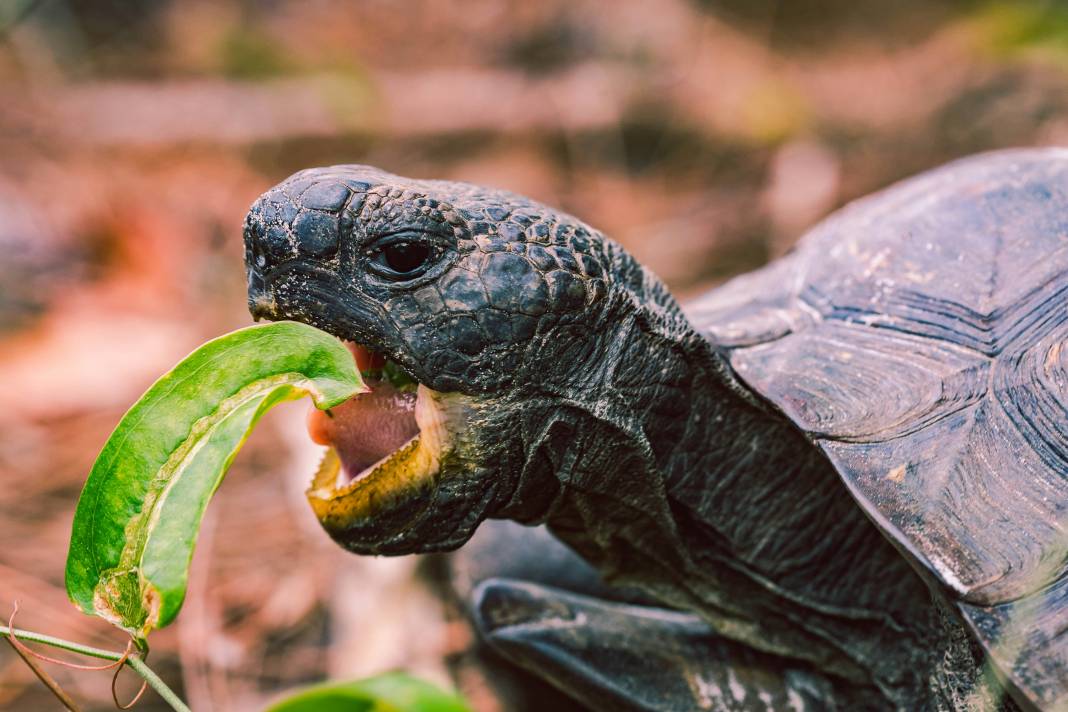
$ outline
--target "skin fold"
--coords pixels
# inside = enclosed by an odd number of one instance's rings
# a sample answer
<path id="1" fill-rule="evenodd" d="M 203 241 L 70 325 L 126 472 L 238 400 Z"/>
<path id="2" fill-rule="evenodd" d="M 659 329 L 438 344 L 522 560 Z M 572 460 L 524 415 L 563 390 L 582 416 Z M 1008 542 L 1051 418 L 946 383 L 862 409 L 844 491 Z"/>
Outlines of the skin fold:
<path id="1" fill-rule="evenodd" d="M 385 478 L 367 503 L 336 515 L 326 529 L 343 546 L 362 555 L 455 550 L 489 517 L 545 525 L 613 583 L 638 587 L 670 608 L 692 612 L 738 655 L 809 675 L 816 698 L 851 709 L 997 709 L 998 686 L 985 671 L 982 653 L 941 598 L 864 515 L 821 452 L 777 410 L 738 381 L 718 347 L 696 331 L 661 282 L 614 243 L 577 219 L 520 196 L 461 183 L 404 179 L 367 166 L 337 166 L 299 172 L 255 201 L 245 222 L 250 309 L 256 317 L 300 320 L 384 354 L 434 397 L 448 432 L 428 469 L 411 482 Z"/>

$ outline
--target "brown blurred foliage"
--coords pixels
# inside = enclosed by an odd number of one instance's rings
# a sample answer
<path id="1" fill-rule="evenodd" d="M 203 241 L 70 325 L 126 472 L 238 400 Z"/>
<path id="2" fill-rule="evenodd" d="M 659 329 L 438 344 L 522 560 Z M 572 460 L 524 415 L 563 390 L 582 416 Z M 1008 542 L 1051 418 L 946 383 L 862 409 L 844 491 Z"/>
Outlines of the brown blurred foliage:
<path id="1" fill-rule="evenodd" d="M 106 625 L 75 612 L 66 600 L 61 577 L 73 506 L 89 465 L 123 410 L 153 379 L 207 337 L 245 325 L 240 223 L 256 194 L 300 167 L 358 161 L 412 176 L 459 179 L 512 189 L 571 211 L 624 243 L 684 297 L 784 252 L 805 229 L 840 204 L 910 174 L 965 154 L 1001 147 L 1068 142 L 1068 8 L 1053 0 L 716 0 L 608 1 L 311 0 L 6 0 L 0 10 L 0 609 L 21 600 L 21 626 L 118 649 L 123 643 Z M 255 709 L 279 691 L 303 682 L 402 667 L 460 687 L 481 710 L 497 709 L 464 656 L 468 633 L 436 595 L 445 562 L 435 559 L 364 560 L 341 553 L 319 532 L 299 493 L 317 455 L 302 433 L 299 407 L 270 416 L 250 441 L 210 509 L 182 617 L 155 639 L 154 665 L 198 711 Z M 13 654 L 0 648 L 0 709 L 51 709 L 56 705 Z M 55 671 L 61 682 L 94 709 L 110 708 L 107 675 Z M 150 696 L 140 709 L 164 709 Z"/>

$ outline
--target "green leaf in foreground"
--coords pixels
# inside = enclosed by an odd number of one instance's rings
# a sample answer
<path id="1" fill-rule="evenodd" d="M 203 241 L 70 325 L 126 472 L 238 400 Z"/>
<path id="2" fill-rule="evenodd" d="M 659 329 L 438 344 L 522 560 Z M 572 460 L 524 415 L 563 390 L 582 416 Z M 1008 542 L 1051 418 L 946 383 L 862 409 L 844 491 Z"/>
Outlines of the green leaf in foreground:
<path id="1" fill-rule="evenodd" d="M 279 322 L 238 330 L 204 344 L 157 381 L 123 417 L 95 461 L 77 505 L 66 569 L 66 588 L 71 600 L 86 613 L 99 615 L 131 633 L 142 646 L 149 630 L 167 625 L 175 618 L 185 596 L 188 569 L 200 523 L 208 502 L 247 435 L 263 413 L 278 403 L 309 395 L 320 410 L 335 406 L 365 389 L 352 356 L 341 341 L 310 326 L 294 322 Z"/>
<path id="2" fill-rule="evenodd" d="M 459 697 L 441 690 L 432 685 L 402 673 L 390 673 L 362 680 L 342 683 L 326 683 L 306 688 L 269 707 L 265 712 L 470 712 L 469 708 Z"/>

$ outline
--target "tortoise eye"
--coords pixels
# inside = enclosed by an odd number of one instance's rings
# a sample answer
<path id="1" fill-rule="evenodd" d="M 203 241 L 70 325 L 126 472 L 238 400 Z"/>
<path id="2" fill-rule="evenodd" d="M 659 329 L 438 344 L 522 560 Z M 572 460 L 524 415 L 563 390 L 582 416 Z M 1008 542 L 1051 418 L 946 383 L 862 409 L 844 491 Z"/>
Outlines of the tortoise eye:
<path id="1" fill-rule="evenodd" d="M 396 274 L 406 276 L 419 270 L 429 261 L 431 254 L 430 247 L 424 243 L 414 242 L 396 242 L 383 247 L 382 254 L 386 264 Z"/>
<path id="2" fill-rule="evenodd" d="M 389 235 L 370 247 L 368 267 L 379 276 L 393 280 L 409 280 L 419 276 L 429 269 L 442 252 L 431 236 L 413 231 Z"/>

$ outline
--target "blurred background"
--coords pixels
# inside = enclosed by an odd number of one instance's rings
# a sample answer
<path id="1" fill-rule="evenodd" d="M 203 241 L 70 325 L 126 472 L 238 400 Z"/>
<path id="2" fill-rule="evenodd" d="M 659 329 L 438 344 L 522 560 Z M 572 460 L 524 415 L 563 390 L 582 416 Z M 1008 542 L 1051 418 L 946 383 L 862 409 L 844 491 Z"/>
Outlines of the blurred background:
<path id="1" fill-rule="evenodd" d="M 0 618 L 20 601 L 19 626 L 118 650 L 125 644 L 106 624 L 76 612 L 64 594 L 62 575 L 73 507 L 90 464 L 122 412 L 158 376 L 205 339 L 251 323 L 245 307 L 240 224 L 258 193 L 301 167 L 360 161 L 413 177 L 458 179 L 511 189 L 572 212 L 621 241 L 684 298 L 783 253 L 815 221 L 855 197 L 958 156 L 1006 146 L 1068 144 L 1068 5 L 1058 0 L 611 0 L 451 0 L 182 0 L 0 0 Z M 360 676 L 400 667 L 460 689 L 480 712 L 501 709 L 470 653 L 470 635 L 447 592 L 448 557 L 365 560 L 341 552 L 320 531 L 301 494 L 319 456 L 304 434 L 302 403 L 273 412 L 255 432 L 209 510 L 196 555 L 186 606 L 175 625 L 156 634 L 151 663 L 197 711 L 257 709 L 279 692 L 314 680 Z M 53 710 L 57 704 L 6 646 L 0 646 L 0 710 Z M 52 669 L 63 685 L 90 709 L 110 709 L 110 675 Z M 150 692 L 139 709 L 166 709 Z M 119 691 L 132 695 L 137 680 L 123 678 Z"/>

